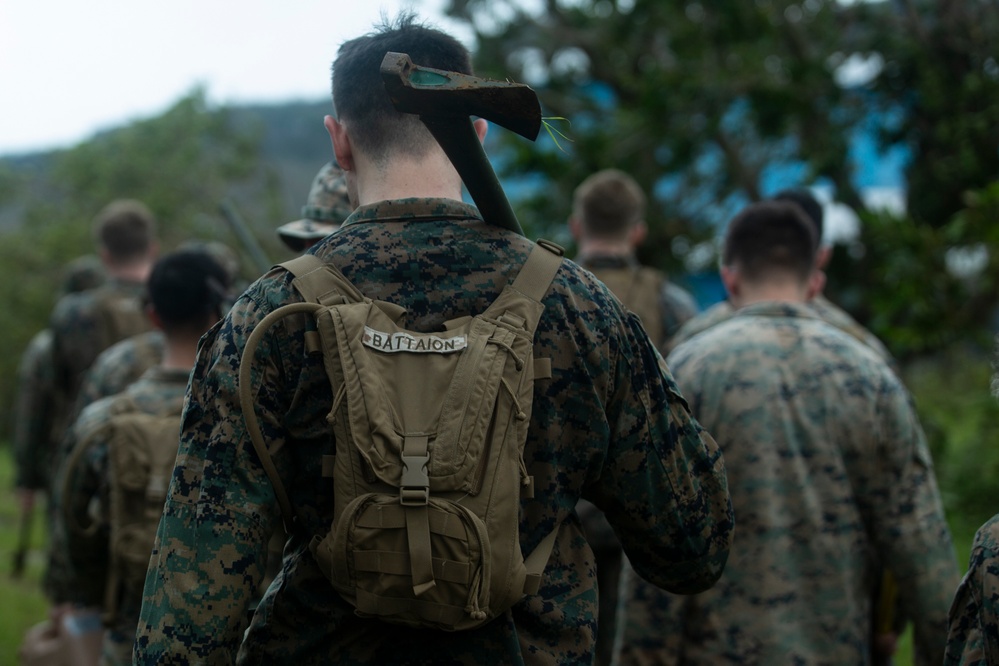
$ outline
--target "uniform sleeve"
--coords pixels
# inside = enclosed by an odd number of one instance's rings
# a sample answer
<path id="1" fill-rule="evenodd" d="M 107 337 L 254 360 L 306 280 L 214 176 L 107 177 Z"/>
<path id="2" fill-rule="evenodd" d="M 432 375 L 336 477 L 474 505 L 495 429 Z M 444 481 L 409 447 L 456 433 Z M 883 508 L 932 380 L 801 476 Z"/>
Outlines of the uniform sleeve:
<path id="1" fill-rule="evenodd" d="M 687 594 L 702 591 L 715 583 L 722 572 L 731 546 L 733 518 L 722 454 L 714 439 L 694 419 L 663 359 L 653 347 L 633 314 L 629 319 L 628 346 L 616 359 L 617 388 L 607 407 L 613 433 L 599 495 L 593 500 L 608 516 L 634 569 L 642 578 L 668 591 Z"/>
<path id="2" fill-rule="evenodd" d="M 996 516 L 979 530 L 975 537 L 968 568 L 954 598 L 949 615 L 949 629 L 944 662 L 945 666 L 977 666 L 992 663 L 999 663 L 999 542 L 999 516 Z"/>
<path id="3" fill-rule="evenodd" d="M 917 663 L 939 664 L 942 660 L 947 631 L 947 614 L 959 577 L 955 553 L 935 477 L 930 453 L 909 396 L 893 375 L 885 378 L 880 395 L 878 412 L 882 417 L 882 431 L 877 463 L 882 468 L 873 475 L 872 493 L 866 494 L 872 505 L 862 508 L 871 518 L 872 538 L 886 566 L 898 581 L 900 606 L 907 609 L 914 623 L 914 641 Z"/>
<path id="4" fill-rule="evenodd" d="M 247 623 L 248 609 L 263 576 L 267 544 L 274 525 L 276 506 L 272 487 L 246 434 L 238 397 L 238 370 L 247 337 L 262 316 L 255 302 L 246 297 L 236 303 L 229 316 L 203 337 L 185 405 L 178 458 L 147 573 L 134 656 L 137 663 L 232 664 Z M 254 361 L 253 384 L 260 387 L 256 411 L 268 441 L 278 448 L 282 445 L 278 403 L 283 394 L 282 373 L 275 369 L 270 347 L 262 346 Z"/>

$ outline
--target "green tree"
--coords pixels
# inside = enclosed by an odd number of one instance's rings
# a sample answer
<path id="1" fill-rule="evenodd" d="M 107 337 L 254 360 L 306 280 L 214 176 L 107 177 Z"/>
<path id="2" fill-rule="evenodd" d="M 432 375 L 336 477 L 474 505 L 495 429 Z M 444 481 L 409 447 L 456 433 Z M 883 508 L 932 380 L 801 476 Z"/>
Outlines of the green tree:
<path id="1" fill-rule="evenodd" d="M 95 213 L 114 198 L 135 198 L 146 202 L 158 217 L 162 247 L 168 250 L 189 239 L 220 240 L 239 250 L 218 211 L 219 203 L 237 192 L 252 192 L 252 208 L 262 213 L 261 220 L 268 225 L 268 237 L 273 236 L 273 219 L 280 219 L 280 203 L 272 173 L 258 159 L 259 134 L 255 128 L 234 124 L 227 110 L 209 107 L 202 90 L 194 90 L 157 117 L 139 120 L 48 156 L 50 169 L 5 169 L 0 175 L 0 208 L 18 210 L 20 219 L 15 228 L 4 233 L 0 249 L 0 302 L 0 343 L 13 352 L 0 359 L 0 373 L 13 379 L 20 352 L 34 333 L 45 327 L 59 290 L 64 264 L 80 255 L 95 252 L 89 226 Z M 6 428 L 16 382 L 9 381 L 0 386 L 0 427 Z M 251 276 L 257 267 L 246 266 Z"/>
<path id="2" fill-rule="evenodd" d="M 714 235 L 737 208 L 791 185 L 830 185 L 837 200 L 855 209 L 863 222 L 863 237 L 853 253 L 839 252 L 831 284 L 863 322 L 871 324 L 897 354 L 929 353 L 968 331 L 982 333 L 998 295 L 993 279 L 953 275 L 946 257 L 982 248 L 991 271 L 996 239 L 987 227 L 970 223 L 992 199 L 990 185 L 999 170 L 999 71 L 993 45 L 999 37 L 999 4 L 994 0 L 958 1 L 902 0 L 842 3 L 831 0 L 770 0 L 666 3 L 655 0 L 549 0 L 533 11 L 517 0 L 450 0 L 448 12 L 471 27 L 477 43 L 476 62 L 480 74 L 526 81 L 537 87 L 546 115 L 566 117 L 572 123 L 561 151 L 544 140 L 536 146 L 511 138 L 501 172 L 512 182 L 530 183 L 529 196 L 518 202 L 526 227 L 546 236 L 567 217 L 574 186 L 595 169 L 614 166 L 630 171 L 655 198 L 649 217 L 651 240 L 642 259 L 675 270 L 695 242 Z M 900 219 L 865 207 L 852 140 L 872 131 L 882 150 L 902 149 L 907 154 L 908 210 Z M 868 65 L 865 77 L 847 76 L 857 62 Z M 905 274 L 905 281 L 884 278 Z"/>

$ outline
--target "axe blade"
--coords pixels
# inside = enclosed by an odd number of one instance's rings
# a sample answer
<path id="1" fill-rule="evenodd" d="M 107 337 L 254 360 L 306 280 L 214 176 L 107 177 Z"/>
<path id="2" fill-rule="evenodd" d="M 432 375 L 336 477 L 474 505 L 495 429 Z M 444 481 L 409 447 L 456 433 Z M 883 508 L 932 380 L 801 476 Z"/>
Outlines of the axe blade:
<path id="1" fill-rule="evenodd" d="M 434 117 L 461 117 L 478 116 L 534 141 L 539 134 L 542 121 L 540 103 L 534 90 L 524 84 L 482 78 L 464 74 L 415 65 L 407 54 L 388 52 L 383 60 L 380 69 L 384 85 L 396 109 L 401 112 Z"/>

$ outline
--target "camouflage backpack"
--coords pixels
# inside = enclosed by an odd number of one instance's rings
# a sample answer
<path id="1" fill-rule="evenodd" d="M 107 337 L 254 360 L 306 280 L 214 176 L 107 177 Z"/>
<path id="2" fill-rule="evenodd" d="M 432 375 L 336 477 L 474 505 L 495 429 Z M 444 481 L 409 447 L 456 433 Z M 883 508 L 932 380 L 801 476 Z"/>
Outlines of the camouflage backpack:
<path id="1" fill-rule="evenodd" d="M 639 317 L 649 337 L 658 346 L 664 337 L 662 307 L 662 292 L 665 276 L 657 270 L 649 267 L 632 265 L 618 268 L 594 268 L 588 269 L 600 279 L 625 306 Z"/>
<path id="2" fill-rule="evenodd" d="M 79 526 L 72 512 L 69 490 L 70 476 L 77 463 L 99 434 L 106 435 L 109 444 L 108 467 L 110 527 L 109 547 L 110 561 L 104 607 L 104 621 L 109 624 L 115 621 L 121 596 L 125 592 L 132 594 L 141 593 L 177 454 L 183 405 L 182 397 L 155 415 L 141 410 L 130 397 L 121 396 L 112 403 L 109 419 L 105 425 L 77 444 L 67 462 L 66 485 L 63 494 L 63 508 L 68 528 L 94 533 L 98 525 Z"/>
<path id="3" fill-rule="evenodd" d="M 409 331 L 402 327 L 403 308 L 363 297 L 336 268 L 309 254 L 282 264 L 296 276 L 292 284 L 307 302 L 288 305 L 271 313 L 250 335 L 240 368 L 240 396 L 249 435 L 273 483 L 287 525 L 292 525 L 293 509 L 268 454 L 253 409 L 250 368 L 255 350 L 269 326 L 288 313 L 312 312 L 315 318 L 323 361 L 335 396 L 329 417 L 335 441 L 335 456 L 323 456 L 323 475 L 332 479 L 334 494 L 333 521 L 328 533 L 314 536 L 310 548 L 325 576 L 358 615 L 411 626 L 461 630 L 477 627 L 502 614 L 526 594 L 535 594 L 555 540 L 555 530 L 525 559 L 519 543 L 520 500 L 534 494 L 523 457 L 536 377 L 551 376 L 549 359 L 533 359 L 534 333 L 544 307 L 540 302 L 561 264 L 562 249 L 541 241 L 516 277 L 484 313 L 447 322 L 443 331 L 431 334 Z"/>

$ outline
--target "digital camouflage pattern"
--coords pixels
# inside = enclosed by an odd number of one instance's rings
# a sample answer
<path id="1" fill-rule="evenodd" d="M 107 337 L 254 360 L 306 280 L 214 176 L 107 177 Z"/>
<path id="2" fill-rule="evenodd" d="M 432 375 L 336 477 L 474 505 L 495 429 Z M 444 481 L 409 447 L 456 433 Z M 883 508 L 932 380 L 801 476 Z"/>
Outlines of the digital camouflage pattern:
<path id="1" fill-rule="evenodd" d="M 823 296 L 819 295 L 806 304 L 823 320 L 860 341 L 873 350 L 894 369 L 897 369 L 895 360 L 881 341 L 846 312 Z M 681 343 L 702 332 L 730 318 L 736 313 L 730 301 L 721 301 L 683 324 L 666 344 L 667 353 Z"/>
<path id="2" fill-rule="evenodd" d="M 945 666 L 986 666 L 999 663 L 999 513 L 984 524 L 977 532 L 974 539 L 967 572 L 960 584 L 951 607 L 949 619 L 949 632 L 944 662 Z"/>
<path id="3" fill-rule="evenodd" d="M 634 258 L 613 256 L 578 257 L 577 262 L 606 284 L 628 309 L 638 315 L 654 343 L 661 349 L 669 338 L 686 322 L 697 314 L 698 308 L 691 294 L 669 280 L 663 272 L 653 268 L 640 265 Z"/>
<path id="4" fill-rule="evenodd" d="M 79 414 L 86 406 L 102 398 L 117 394 L 124 390 L 148 370 L 161 362 L 165 348 L 165 336 L 161 330 L 151 330 L 119 341 L 101 352 L 86 373 L 80 390 L 75 413 Z"/>
<path id="5" fill-rule="evenodd" d="M 15 407 L 12 445 L 16 466 L 15 485 L 19 488 L 48 491 L 50 485 L 51 466 L 57 441 L 53 428 L 54 413 L 60 408 L 57 402 L 59 394 L 56 390 L 52 351 L 52 332 L 45 328 L 32 338 L 22 355 L 18 368 L 18 390 Z"/>
<path id="6" fill-rule="evenodd" d="M 663 361 L 637 322 L 602 285 L 570 261 L 565 261 L 548 293 L 535 344 L 535 358 L 551 358 L 552 378 L 537 380 L 524 462 L 535 481 L 535 499 L 522 501 L 521 547 L 527 553 L 560 524 L 559 535 L 539 592 L 481 629 L 450 633 L 395 627 L 358 617 L 327 583 L 307 547 L 312 536 L 327 531 L 333 510 L 333 490 L 322 476 L 322 458 L 335 450 L 326 419 L 333 397 L 320 356 L 305 353 L 304 318 L 285 319 L 261 341 L 252 376 L 261 428 L 297 514 L 281 571 L 256 609 L 244 638 L 247 606 L 263 573 L 266 544 L 279 513 L 272 487 L 246 435 L 238 401 L 237 372 L 246 339 L 261 319 L 280 305 L 297 300 L 286 271 L 277 268 L 253 284 L 224 319 L 203 338 L 184 416 L 178 461 L 147 578 L 135 652 L 138 663 L 231 663 L 242 640 L 239 663 L 369 663 L 449 664 L 589 662 L 592 655 L 596 598 L 593 557 L 573 508 L 583 495 L 609 514 L 636 569 L 656 583 L 677 592 L 694 592 L 712 585 L 724 566 L 733 528 L 723 463 L 713 439 L 693 420 Z M 458 316 L 483 311 L 526 260 L 532 243 L 520 235 L 485 224 L 474 207 L 444 199 L 405 199 L 362 207 L 312 251 L 335 264 L 363 294 L 407 307 L 406 327 L 427 333 Z"/>
<path id="7" fill-rule="evenodd" d="M 914 622 L 914 645 L 924 663 L 941 663 L 948 605 L 958 580 L 957 564 L 934 475 L 930 454 L 909 395 L 896 376 L 873 351 L 823 321 L 805 304 L 765 302 L 742 307 L 735 315 L 676 348 L 667 360 L 694 414 L 715 437 L 725 457 L 737 529 L 729 562 L 716 587 L 686 599 L 655 590 L 631 574 L 621 606 L 626 616 L 620 641 L 622 664 L 869 664 L 874 589 L 884 565 L 898 580 L 900 603 Z"/>
<path id="8" fill-rule="evenodd" d="M 642 265 L 632 256 L 593 255 L 577 257 L 577 262 L 601 280 L 624 305 L 638 316 L 652 340 L 661 351 L 669 337 L 685 322 L 694 317 L 698 309 L 693 297 L 685 290 L 671 282 L 662 271 Z M 598 572 L 599 601 L 597 653 L 594 664 L 601 666 L 611 663 L 613 656 L 613 642 L 616 629 L 614 619 L 617 607 L 619 579 L 623 558 L 621 547 L 604 514 L 584 499 L 577 508 L 584 528 L 584 532 L 595 553 Z"/>
<path id="9" fill-rule="evenodd" d="M 82 526 L 92 522 L 97 524 L 96 534 L 86 535 L 65 525 L 59 511 L 59 529 L 64 536 L 64 560 L 70 566 L 64 577 L 70 587 L 66 596 L 87 606 L 103 606 L 108 575 L 110 526 L 109 489 L 109 426 L 121 400 L 131 400 L 138 409 L 148 414 L 179 413 L 185 397 L 189 374 L 184 370 L 153 367 L 121 394 L 101 399 L 88 406 L 81 414 L 68 435 L 66 445 L 74 448 L 81 442 L 85 443 L 86 451 L 72 470 L 62 470 L 68 477 L 69 501 Z M 132 647 L 141 603 L 142 589 L 130 589 L 126 586 L 120 598 L 117 621 L 104 634 L 104 664 L 120 666 L 131 664 Z M 61 488 L 58 507 L 64 502 Z"/>

